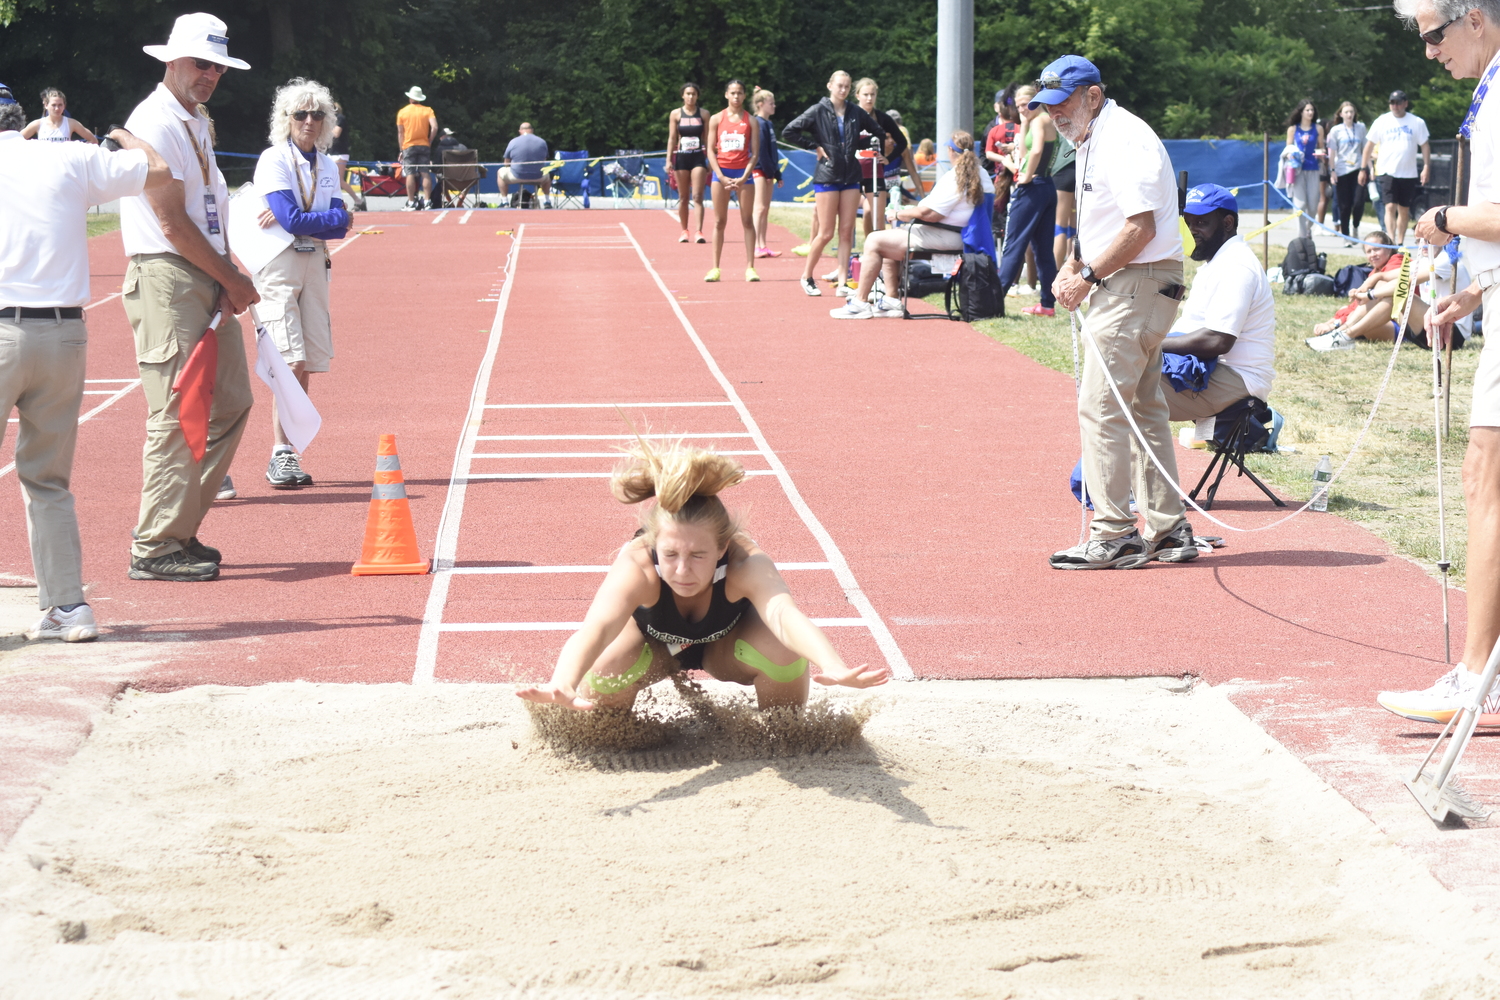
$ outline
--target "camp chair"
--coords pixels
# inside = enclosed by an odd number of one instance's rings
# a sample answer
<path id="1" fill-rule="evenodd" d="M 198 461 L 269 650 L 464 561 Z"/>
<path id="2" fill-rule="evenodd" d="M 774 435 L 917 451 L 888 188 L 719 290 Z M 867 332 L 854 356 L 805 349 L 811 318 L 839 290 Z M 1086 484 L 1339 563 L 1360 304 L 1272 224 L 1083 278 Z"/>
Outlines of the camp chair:
<path id="1" fill-rule="evenodd" d="M 377 171 L 365 171 L 359 178 L 363 195 L 368 196 L 405 197 L 406 191 L 403 179 L 395 173 L 390 164 L 384 167 L 391 173 L 381 173 Z"/>
<path id="2" fill-rule="evenodd" d="M 910 293 L 910 262 L 914 260 L 923 260 L 932 261 L 937 257 L 951 260 L 960 256 L 961 251 L 937 251 L 915 248 L 910 244 L 914 226 L 909 224 L 905 227 L 908 234 L 906 250 L 902 263 L 900 295 L 903 319 L 956 319 L 957 317 L 945 312 L 925 314 L 911 314 L 906 306 Z M 923 222 L 921 225 L 963 234 L 964 229 L 939 223 Z"/>
<path id="3" fill-rule="evenodd" d="M 588 155 L 587 151 L 564 151 L 558 150 L 556 156 L 560 162 L 560 167 L 553 175 L 552 186 L 554 193 L 561 198 L 558 207 L 565 209 L 570 201 L 579 203 L 579 207 L 589 208 L 590 185 Z"/>
<path id="4" fill-rule="evenodd" d="M 644 170 L 643 159 L 643 151 L 638 149 L 616 149 L 614 158 L 604 165 L 602 173 L 616 208 L 622 198 L 631 205 L 639 208 L 640 178 Z"/>
<path id="5" fill-rule="evenodd" d="M 1280 508 L 1287 505 L 1245 467 L 1245 457 L 1248 452 L 1265 450 L 1272 436 L 1265 423 L 1274 419 L 1274 413 L 1265 402 L 1254 396 L 1247 396 L 1217 414 L 1213 438 L 1209 443 L 1216 453 L 1189 498 L 1196 501 L 1199 493 L 1218 468 L 1217 476 L 1209 487 L 1205 501 L 1201 505 L 1204 510 L 1211 510 L 1218 487 L 1230 468 L 1235 467 L 1240 475 L 1246 477 Z"/>
<path id="6" fill-rule="evenodd" d="M 441 169 L 442 191 L 448 207 L 463 208 L 467 199 L 471 208 L 480 206 L 478 187 L 481 179 L 487 176 L 487 170 L 479 165 L 478 150 L 467 149 L 463 150 L 444 150 Z"/>

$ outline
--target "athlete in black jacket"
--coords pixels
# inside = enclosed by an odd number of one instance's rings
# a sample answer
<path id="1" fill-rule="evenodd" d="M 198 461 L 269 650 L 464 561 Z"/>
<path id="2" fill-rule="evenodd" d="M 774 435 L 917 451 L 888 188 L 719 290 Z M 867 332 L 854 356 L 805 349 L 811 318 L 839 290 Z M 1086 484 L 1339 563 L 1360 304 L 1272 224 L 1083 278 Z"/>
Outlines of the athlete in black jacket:
<path id="1" fill-rule="evenodd" d="M 854 245 L 853 232 L 860 196 L 861 169 L 856 153 L 859 148 L 861 131 L 875 137 L 883 150 L 885 135 L 876 119 L 848 100 L 853 79 L 841 69 L 832 75 L 828 83 L 829 96 L 806 110 L 783 129 L 783 140 L 800 148 L 816 150 L 818 161 L 813 179 L 815 194 L 817 230 L 812 237 L 801 286 L 809 296 L 822 295 L 813 276 L 821 253 L 837 231 L 839 239 L 837 292 L 845 295 L 848 259 Z"/>

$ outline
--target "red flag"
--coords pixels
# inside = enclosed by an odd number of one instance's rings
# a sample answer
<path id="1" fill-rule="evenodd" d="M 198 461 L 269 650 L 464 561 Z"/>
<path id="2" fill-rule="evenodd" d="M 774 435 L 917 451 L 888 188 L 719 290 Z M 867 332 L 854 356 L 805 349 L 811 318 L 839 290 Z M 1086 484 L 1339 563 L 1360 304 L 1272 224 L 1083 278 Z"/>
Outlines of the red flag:
<path id="1" fill-rule="evenodd" d="M 195 347 L 172 385 L 172 391 L 179 394 L 179 423 L 195 461 L 201 462 L 205 455 L 217 366 L 218 348 L 216 330 L 222 315 L 216 312 L 208 328 Z"/>

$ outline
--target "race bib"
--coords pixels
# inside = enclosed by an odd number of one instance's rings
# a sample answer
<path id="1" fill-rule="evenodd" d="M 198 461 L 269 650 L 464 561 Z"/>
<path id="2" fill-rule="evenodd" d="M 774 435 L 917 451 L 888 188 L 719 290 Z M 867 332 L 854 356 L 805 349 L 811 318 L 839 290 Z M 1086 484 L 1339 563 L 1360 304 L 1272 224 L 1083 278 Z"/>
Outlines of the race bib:
<path id="1" fill-rule="evenodd" d="M 679 142 L 679 152 L 698 152 L 701 148 L 701 141 L 699 136 L 681 136 Z"/>
<path id="2" fill-rule="evenodd" d="M 727 132 L 720 135 L 720 146 L 723 151 L 728 152 L 738 152 L 745 150 L 745 134 L 734 132 Z"/>

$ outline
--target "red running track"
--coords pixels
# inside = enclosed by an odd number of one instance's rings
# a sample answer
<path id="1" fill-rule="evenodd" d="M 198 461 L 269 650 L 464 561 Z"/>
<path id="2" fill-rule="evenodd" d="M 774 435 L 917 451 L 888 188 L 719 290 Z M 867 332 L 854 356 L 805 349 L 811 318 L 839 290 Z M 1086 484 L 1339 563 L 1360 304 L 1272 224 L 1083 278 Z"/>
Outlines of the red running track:
<path id="1" fill-rule="evenodd" d="M 922 678 L 1193 674 L 1231 689 L 1237 704 L 1379 822 L 1415 811 L 1398 781 L 1435 735 L 1374 708 L 1376 690 L 1427 685 L 1443 668 L 1437 583 L 1361 528 L 1332 515 L 1307 515 L 1271 532 L 1228 535 L 1229 547 L 1193 563 L 1125 573 L 1057 573 L 1045 556 L 1077 539 L 1080 517 L 1065 482 L 1078 450 L 1071 381 L 958 324 L 831 321 L 832 296 L 809 301 L 797 288 L 798 258 L 759 261 L 762 282 L 703 283 L 709 248 L 675 243 L 676 225 L 662 213 L 596 211 L 459 215 L 374 214 L 335 259 L 333 302 L 339 357 L 312 389 L 326 422 L 305 463 L 319 487 L 278 493 L 264 483 L 269 408 L 263 387 L 234 472 L 242 497 L 210 515 L 202 535 L 227 555 L 221 581 L 192 587 L 128 581 L 123 571 L 139 493 L 143 403 L 136 388 L 82 428 L 75 476 L 92 598 L 110 638 L 159 642 L 159 662 L 122 679 L 142 687 L 278 681 L 540 680 L 597 585 L 597 571 L 634 529 L 634 512 L 610 499 L 604 475 L 627 427 L 613 405 L 651 432 L 697 435 L 741 456 L 753 476 L 726 499 L 749 510 L 751 531 L 787 570 L 795 595 L 850 657 L 888 660 Z M 423 555 L 448 556 L 455 570 L 430 577 L 350 578 L 362 535 L 377 434 L 396 433 Z M 1389 827 L 1451 884 L 1500 891 L 1500 860 L 1490 828 L 1445 837 Z M 130 331 L 116 299 L 91 312 L 90 379 L 133 376 Z M 1500 806 L 1500 740 L 1480 736 L 1462 767 L 1468 789 Z M 1247 527 L 1275 519 L 1258 493 L 1232 482 L 1215 512 Z M 124 268 L 117 235 L 92 241 L 95 296 L 112 293 Z M 0 572 L 30 573 L 18 506 L 10 500 L 0 544 Z M 496 233 L 524 223 L 510 276 L 503 275 L 513 237 Z M 1184 478 L 1203 466 L 1203 455 L 1178 452 Z M 1462 635 L 1463 595 L 1455 593 L 1455 635 Z"/>

